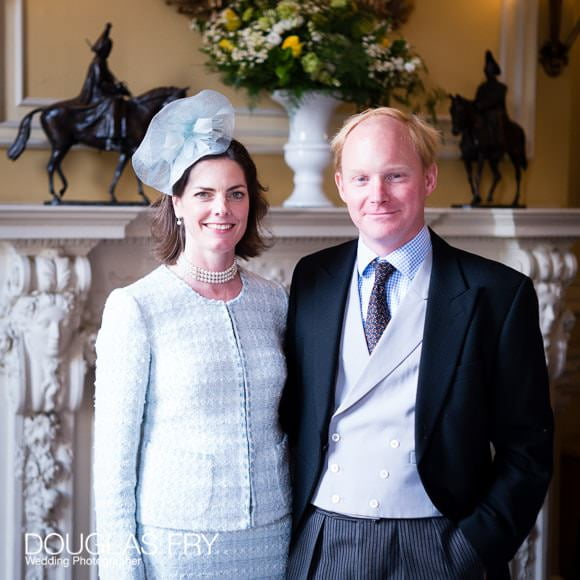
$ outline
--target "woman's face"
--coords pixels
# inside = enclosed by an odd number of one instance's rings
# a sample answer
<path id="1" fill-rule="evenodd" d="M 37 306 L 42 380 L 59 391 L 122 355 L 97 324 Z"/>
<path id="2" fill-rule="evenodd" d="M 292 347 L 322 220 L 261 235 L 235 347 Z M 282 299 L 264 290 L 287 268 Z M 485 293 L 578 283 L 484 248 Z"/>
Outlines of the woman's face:
<path id="1" fill-rule="evenodd" d="M 226 158 L 220 158 L 200 161 L 191 169 L 182 197 L 172 197 L 176 217 L 182 217 L 186 233 L 185 253 L 195 263 L 203 263 L 205 257 L 212 259 L 217 253 L 227 258 L 233 258 L 236 246 L 246 231 L 249 208 L 249 193 L 243 169 L 237 162 Z"/>

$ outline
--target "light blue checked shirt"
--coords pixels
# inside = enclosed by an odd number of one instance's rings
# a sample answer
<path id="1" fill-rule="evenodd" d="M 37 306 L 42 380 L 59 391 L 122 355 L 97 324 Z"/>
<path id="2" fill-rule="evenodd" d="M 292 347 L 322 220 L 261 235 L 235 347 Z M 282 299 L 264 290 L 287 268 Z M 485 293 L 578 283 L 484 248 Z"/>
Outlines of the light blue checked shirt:
<path id="1" fill-rule="evenodd" d="M 378 257 L 381 261 L 385 260 L 392 264 L 396 269 L 388 279 L 385 290 L 387 302 L 391 316 L 394 316 L 399 305 L 405 296 L 408 289 L 421 265 L 432 249 L 430 234 L 425 225 L 414 238 L 401 247 L 385 256 L 378 256 L 366 246 L 360 237 L 358 241 L 357 256 L 358 286 L 362 320 L 364 325 L 371 294 L 374 283 L 375 267 L 374 260 Z"/>

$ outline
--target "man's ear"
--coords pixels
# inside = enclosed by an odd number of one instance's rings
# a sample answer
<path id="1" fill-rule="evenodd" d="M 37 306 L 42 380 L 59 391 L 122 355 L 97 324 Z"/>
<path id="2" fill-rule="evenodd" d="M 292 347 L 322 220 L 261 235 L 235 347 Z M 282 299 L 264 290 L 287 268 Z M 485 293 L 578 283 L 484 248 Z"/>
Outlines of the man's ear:
<path id="1" fill-rule="evenodd" d="M 436 163 L 434 163 L 425 171 L 424 176 L 425 182 L 426 196 L 428 196 L 435 190 L 437 183 L 438 171 L 438 167 Z"/>
<path id="2" fill-rule="evenodd" d="M 343 181 L 342 174 L 338 171 L 336 171 L 334 177 L 335 183 L 337 187 L 338 192 L 342 200 L 344 201 L 343 192 Z"/>

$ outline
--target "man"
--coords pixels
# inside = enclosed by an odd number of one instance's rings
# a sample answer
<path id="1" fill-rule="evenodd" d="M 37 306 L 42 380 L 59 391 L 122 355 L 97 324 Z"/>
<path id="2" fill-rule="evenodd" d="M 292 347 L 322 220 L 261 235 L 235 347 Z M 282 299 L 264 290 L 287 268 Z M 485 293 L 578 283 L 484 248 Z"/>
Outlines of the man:
<path id="1" fill-rule="evenodd" d="M 96 136 L 107 140 L 107 148 L 111 149 L 117 143 L 126 137 L 126 113 L 127 99 L 131 97 L 131 93 L 123 82 L 119 82 L 108 66 L 108 58 L 112 50 L 113 43 L 110 37 L 111 24 L 107 23 L 103 32 L 91 48 L 95 55 L 89 66 L 81 92 L 77 99 L 80 104 L 89 106 L 109 102 L 108 112 L 104 111 L 100 119 L 99 130 Z"/>
<path id="2" fill-rule="evenodd" d="M 536 297 L 530 279 L 502 265 L 451 247 L 424 225 L 424 203 L 436 187 L 438 133 L 417 118 L 386 107 L 359 114 L 348 120 L 333 142 L 338 190 L 359 233 L 359 239 L 306 257 L 296 267 L 291 287 L 287 335 L 288 381 L 281 405 L 281 420 L 288 433 L 294 455 L 294 505 L 295 531 L 288 578 L 377 579 L 508 578 L 507 564 L 532 527 L 551 478 L 553 424 Z"/>
<path id="3" fill-rule="evenodd" d="M 110 31 L 112 27 L 111 23 L 107 23 L 103 32 L 96 42 L 91 46 L 91 50 L 95 55 L 89 67 L 85 81 L 81 90 L 80 99 L 84 104 L 91 104 L 105 98 L 123 96 L 128 97 L 132 96 L 125 84 L 117 79 L 108 66 L 108 59 L 111 53 L 113 45 L 110 35 Z"/>
<path id="4" fill-rule="evenodd" d="M 507 86 L 503 83 L 499 81 L 497 77 L 501 74 L 501 69 L 495 60 L 491 52 L 488 49 L 485 54 L 485 61 L 484 72 L 486 79 L 485 83 L 480 84 L 477 90 L 475 100 L 475 105 L 482 115 L 485 121 L 485 125 L 488 131 L 488 144 L 499 146 L 505 149 L 506 145 L 506 123 L 508 119 L 506 104 Z"/>

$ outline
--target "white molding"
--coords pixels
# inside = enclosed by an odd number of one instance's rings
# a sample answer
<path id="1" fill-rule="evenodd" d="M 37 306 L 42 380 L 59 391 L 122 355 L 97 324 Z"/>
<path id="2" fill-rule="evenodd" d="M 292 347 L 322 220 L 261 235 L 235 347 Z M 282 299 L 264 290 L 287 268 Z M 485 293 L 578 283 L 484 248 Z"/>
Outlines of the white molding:
<path id="1" fill-rule="evenodd" d="M 43 535 L 56 533 L 62 537 L 73 537 L 75 512 L 78 504 L 74 484 L 74 476 L 75 438 L 75 415 L 79 410 L 85 388 L 86 355 L 94 343 L 94 330 L 85 324 L 85 306 L 91 283 L 91 268 L 87 255 L 96 241 L 82 238 L 74 248 L 54 247 L 55 239 L 45 239 L 32 251 L 25 226 L 25 239 L 0 242 L 0 331 L 3 346 L 0 352 L 0 390 L 3 394 L 2 417 L 8 428 L 0 431 L 0 445 L 6 454 L 5 468 L 0 473 L 0 489 L 6 502 L 6 519 L 0 534 L 6 541 L 0 547 L 0 561 L 6 562 L 3 577 L 19 579 L 71 580 L 74 574 L 69 566 L 25 565 L 23 532 Z M 40 558 L 50 555 L 45 547 L 37 554 Z M 11 215 L 17 220 L 24 216 L 15 212 Z M 85 251 L 78 252 L 80 245 Z"/>
<path id="2" fill-rule="evenodd" d="M 79 281 L 80 294 L 77 307 L 83 310 L 83 328 L 75 324 L 75 333 L 84 332 L 87 339 L 98 325 L 105 298 L 113 288 L 130 283 L 155 267 L 150 251 L 147 222 L 151 210 L 145 207 L 59 206 L 0 204 L 0 297 L 37 297 L 59 285 L 54 280 Z M 440 234 L 454 245 L 509 264 L 533 278 L 538 293 L 541 325 L 548 361 L 558 363 L 550 369 L 554 380 L 563 366 L 572 318 L 564 301 L 565 291 L 577 273 L 577 264 L 570 248 L 580 236 L 580 209 L 545 209 L 523 210 L 427 208 L 426 221 Z M 270 210 L 268 224 L 276 241 L 272 248 L 248 264 L 249 268 L 288 285 L 294 265 L 302 255 L 354 237 L 356 231 L 345 208 L 302 209 L 277 207 Z M 22 564 L 22 546 L 19 542 L 25 508 L 22 483 L 14 477 L 15 461 L 0 462 L 0 497 L 8 502 L 0 519 L 0 536 L 7 540 L 0 548 L 0 577 L 24 580 L 26 572 Z M 512 563 L 513 577 L 519 580 L 545 580 L 547 567 L 549 510 L 545 506 L 533 531 Z M 7 429 L 0 430 L 0 459 L 8 453 L 12 459 L 20 445 L 22 417 L 4 403 L 0 408 L 0 420 L 8 418 Z M 90 483 L 70 491 L 67 518 L 62 529 L 71 530 L 75 514 L 90 509 Z M 74 444 L 70 428 L 62 439 L 78 457 L 90 455 L 90 439 Z M 48 570 L 45 576 L 48 580 L 68 580 L 81 575 L 79 569 Z M 26 401 L 24 385 L 17 393 L 6 388 L 13 377 L 0 374 L 0 394 L 21 395 L 19 401 Z M 13 310 L 0 309 L 5 322 L 25 321 Z M 91 417 L 90 413 L 76 416 L 86 430 Z M 53 272 L 65 274 L 74 270 L 74 275 L 53 276 Z M 46 262 L 55 264 L 54 268 L 40 268 Z M 559 400 L 562 396 L 556 382 L 555 394 Z M 79 526 L 74 533 L 92 531 Z M 73 412 L 78 409 L 78 400 L 69 410 Z M 94 580 L 96 571 L 94 567 L 89 572 Z M 2 262 L 2 256 L 9 256 L 10 260 Z"/>
<path id="3" fill-rule="evenodd" d="M 532 159 L 534 152 L 535 119 L 536 99 L 536 74 L 538 66 L 538 23 L 539 5 L 538 0 L 503 0 L 501 12 L 501 23 L 499 61 L 502 72 L 502 79 L 508 86 L 507 104 L 510 115 L 525 130 L 527 141 L 527 157 Z"/>
<path id="4" fill-rule="evenodd" d="M 515 238 L 519 240 L 528 239 L 580 239 L 580 209 L 558 209 L 554 208 L 526 209 L 445 208 L 429 207 L 425 209 L 426 222 L 444 237 L 473 239 L 478 238 Z M 356 237 L 356 230 L 349 218 L 345 208 L 309 208 L 309 210 L 278 207 L 272 207 L 269 212 L 268 223 L 275 237 L 284 238 L 303 237 L 326 238 L 330 237 L 349 238 Z"/>
<path id="5" fill-rule="evenodd" d="M 537 238 L 576 239 L 580 237 L 580 209 L 557 209 L 553 208 L 515 209 L 504 208 L 500 209 L 470 208 L 455 209 L 445 208 L 427 208 L 425 213 L 427 221 L 439 233 L 443 236 L 474 238 L 492 236 L 496 238 L 539 239 Z"/>
<path id="6" fill-rule="evenodd" d="M 44 240 L 48 239 L 69 240 L 88 240 L 121 239 L 127 235 L 127 227 L 141 214 L 147 211 L 144 206 L 94 206 L 89 208 L 81 206 L 51 206 L 20 204 L 8 204 L 0 206 L 0 226 L 1 238 L 5 240 Z"/>
<path id="7" fill-rule="evenodd" d="M 100 205 L 82 206 L 66 205 L 56 206 L 36 204 L 0 204 L 0 240 L 29 240 L 52 239 L 69 240 L 82 239 L 99 240 L 149 237 L 148 220 L 152 210 L 144 206 L 114 206 Z M 443 208 L 429 207 L 425 209 L 426 222 L 444 237 L 472 239 L 489 238 L 546 239 L 571 240 L 580 239 L 580 209 L 539 208 L 527 209 Z M 345 207 L 299 209 L 301 208 L 271 207 L 265 223 L 275 238 L 339 238 L 348 239 L 356 236 L 356 231 Z"/>
<path id="8" fill-rule="evenodd" d="M 538 0 L 503 0 L 501 12 L 501 25 L 499 59 L 503 74 L 503 79 L 509 87 L 508 106 L 515 120 L 523 126 L 528 139 L 528 158 L 533 154 L 535 120 L 535 78 L 537 62 L 537 28 Z M 20 120 L 25 114 L 34 108 L 51 104 L 55 99 L 25 95 L 24 83 L 25 60 L 24 0 L 0 0 L 5 6 L 4 30 L 6 41 L 6 65 L 4 70 L 6 77 L 4 84 L 8 93 L 5 104 L 9 119 L 0 119 L 0 147 L 7 147 L 14 141 Z M 253 109 L 241 107 L 236 109 L 237 121 L 236 136 L 255 154 L 281 154 L 288 135 L 288 122 L 280 107 Z M 444 116 L 439 120 L 446 140 L 440 155 L 442 159 L 459 158 L 457 139 L 451 136 L 449 118 Z M 34 122 L 28 148 L 44 149 L 50 147 L 36 117 Z M 19 114 L 17 119 L 12 118 L 14 110 Z M 8 50 L 9 45 L 13 47 L 13 51 Z"/>
<path id="9" fill-rule="evenodd" d="M 25 40 L 24 17 L 24 0 L 8 0 L 13 6 L 13 17 L 14 45 L 14 58 L 15 62 L 14 71 L 15 75 L 13 88 L 14 96 L 14 102 L 17 107 L 23 106 L 24 94 L 25 56 Z"/>

